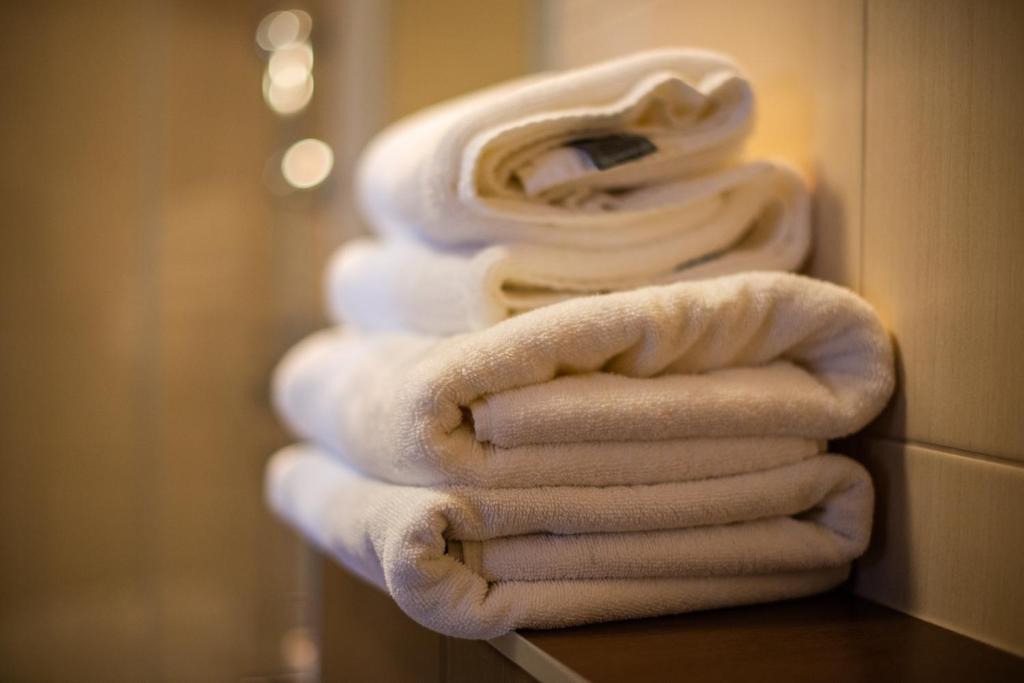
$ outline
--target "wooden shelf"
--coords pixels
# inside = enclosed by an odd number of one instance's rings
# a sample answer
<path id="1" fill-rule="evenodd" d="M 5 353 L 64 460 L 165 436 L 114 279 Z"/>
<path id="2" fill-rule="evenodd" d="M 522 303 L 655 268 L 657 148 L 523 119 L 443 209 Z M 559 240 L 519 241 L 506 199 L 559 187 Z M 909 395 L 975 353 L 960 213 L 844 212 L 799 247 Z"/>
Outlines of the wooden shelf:
<path id="1" fill-rule="evenodd" d="M 953 632 L 862 599 L 841 590 L 807 599 L 649 619 L 617 622 L 557 630 L 516 632 L 488 642 L 444 637 L 417 624 L 402 613 L 392 599 L 325 559 L 323 563 L 322 681 L 356 681 L 463 683 L 495 682 L 506 683 L 568 683 L 622 681 L 684 681 L 688 683 L 745 681 L 828 682 L 928 681 L 1024 681 L 1024 660 Z"/>
<path id="2" fill-rule="evenodd" d="M 892 680 L 901 681 L 1024 681 L 1024 660 L 939 627 L 839 591 L 817 597 L 765 605 L 711 611 L 663 618 L 618 622 L 551 631 L 527 631 L 510 634 L 489 643 L 530 676 L 505 675 L 505 680 L 527 680 L 531 677 L 547 683 L 686 680 L 690 682 L 763 680 L 852 682 Z"/>

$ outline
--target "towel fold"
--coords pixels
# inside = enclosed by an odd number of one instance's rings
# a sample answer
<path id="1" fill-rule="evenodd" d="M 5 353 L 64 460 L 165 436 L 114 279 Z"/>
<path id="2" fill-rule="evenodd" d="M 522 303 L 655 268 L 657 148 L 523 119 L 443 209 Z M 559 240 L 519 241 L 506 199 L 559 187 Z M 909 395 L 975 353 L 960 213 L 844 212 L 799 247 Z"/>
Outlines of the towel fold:
<path id="1" fill-rule="evenodd" d="M 578 70 L 534 76 L 498 86 L 431 108 L 396 123 L 376 137 L 362 157 L 357 172 L 357 193 L 364 211 L 376 229 L 391 236 L 411 237 L 443 247 L 477 247 L 498 243 L 525 243 L 589 249 L 638 245 L 669 237 L 691 223 L 693 207 L 678 182 L 733 164 L 753 123 L 753 96 L 749 83 L 731 61 L 708 51 L 671 49 L 646 52 Z"/>
<path id="2" fill-rule="evenodd" d="M 482 331 L 447 338 L 334 330 L 313 335 L 286 355 L 275 376 L 275 397 L 280 411 L 300 437 L 312 440 L 368 473 L 396 483 L 419 484 L 455 483 L 504 487 L 637 484 L 726 475 L 776 467 L 817 453 L 820 440 L 841 437 L 861 428 L 881 410 L 893 388 L 893 359 L 888 337 L 869 306 L 848 290 L 801 276 L 778 273 L 752 273 L 567 301 L 527 313 Z"/>
<path id="3" fill-rule="evenodd" d="M 448 334 L 483 328 L 511 316 L 575 296 L 633 289 L 647 285 L 699 279 L 753 270 L 797 270 L 810 246 L 808 197 L 799 175 L 781 163 L 758 162 L 663 187 L 676 204 L 671 232 L 643 241 L 606 249 L 597 244 L 586 248 L 517 243 L 496 245 L 477 250 L 437 250 L 410 240 L 360 240 L 341 249 L 328 268 L 327 296 L 333 317 L 366 329 L 415 331 L 431 334 Z"/>
<path id="4" fill-rule="evenodd" d="M 870 534 L 873 495 L 869 476 L 858 464 L 840 456 L 818 456 L 762 472 L 696 481 L 625 487 L 538 487 L 526 489 L 428 488 L 398 486 L 366 478 L 309 446 L 294 446 L 276 454 L 267 471 L 268 498 L 276 511 L 355 573 L 390 593 L 405 612 L 429 628 L 457 637 L 489 638 L 520 627 L 552 627 L 670 613 L 801 596 L 828 589 L 846 578 L 850 561 L 864 551 Z"/>

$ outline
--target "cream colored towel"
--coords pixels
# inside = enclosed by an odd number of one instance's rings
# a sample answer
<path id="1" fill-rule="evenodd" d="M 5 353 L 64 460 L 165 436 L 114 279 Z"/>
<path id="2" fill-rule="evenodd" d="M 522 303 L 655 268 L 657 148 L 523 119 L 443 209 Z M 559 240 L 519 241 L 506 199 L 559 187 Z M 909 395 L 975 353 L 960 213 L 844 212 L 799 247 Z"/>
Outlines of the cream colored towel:
<path id="1" fill-rule="evenodd" d="M 293 349 L 280 364 L 274 381 L 277 406 L 298 435 L 318 443 L 368 473 L 401 484 L 459 483 L 503 487 L 633 484 L 716 476 L 776 467 L 818 452 L 818 441 L 848 435 L 866 424 L 882 409 L 893 388 L 893 359 L 888 337 L 868 304 L 846 289 L 800 276 L 776 273 L 753 273 L 567 301 L 527 313 L 479 332 L 447 338 L 334 330 L 316 334 Z"/>
<path id="2" fill-rule="evenodd" d="M 705 278 L 751 270 L 797 270 L 809 247 L 808 198 L 800 176 L 782 164 L 759 162 L 672 185 L 673 196 L 679 206 L 672 232 L 649 241 L 626 246 L 583 248 L 514 243 L 467 251 L 439 251 L 409 240 L 362 240 L 345 246 L 328 268 L 327 296 L 334 318 L 366 329 L 415 331 L 430 334 L 449 334 L 483 328 L 516 314 L 576 296 L 632 289 L 648 285 Z"/>
<path id="3" fill-rule="evenodd" d="M 494 87 L 427 109 L 390 127 L 374 139 L 360 161 L 356 185 L 363 209 L 376 229 L 392 236 L 412 237 L 444 247 L 475 246 L 498 243 L 525 243 L 582 248 L 635 246 L 667 238 L 689 225 L 692 208 L 677 188 L 678 181 L 726 166 L 734 160 L 753 122 L 753 95 L 748 82 L 729 59 L 703 50 L 668 49 L 642 53 L 578 70 L 535 76 Z"/>
<path id="4" fill-rule="evenodd" d="M 868 475 L 858 464 L 840 456 L 818 456 L 763 472 L 697 481 L 632 487 L 496 489 L 402 487 L 365 478 L 311 447 L 287 448 L 273 458 L 267 473 L 268 498 L 277 512 L 352 571 L 387 591 L 410 617 L 441 633 L 464 638 L 490 638 L 517 628 L 546 628 L 783 599 L 823 591 L 845 580 L 850 562 L 867 546 L 871 526 L 872 488 Z"/>

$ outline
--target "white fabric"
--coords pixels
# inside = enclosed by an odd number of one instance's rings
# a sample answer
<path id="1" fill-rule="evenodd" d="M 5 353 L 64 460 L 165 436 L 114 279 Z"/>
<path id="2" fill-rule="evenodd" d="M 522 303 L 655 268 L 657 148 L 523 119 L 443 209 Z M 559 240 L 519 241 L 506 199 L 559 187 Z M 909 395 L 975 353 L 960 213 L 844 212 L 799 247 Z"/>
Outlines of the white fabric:
<path id="1" fill-rule="evenodd" d="M 420 484 L 462 483 L 484 486 L 603 485 L 659 482 L 769 468 L 804 458 L 818 450 L 817 441 L 844 436 L 862 427 L 881 410 L 893 388 L 893 359 L 888 337 L 868 305 L 848 290 L 806 277 L 779 273 L 752 273 L 571 300 L 529 312 L 478 332 L 448 338 L 335 330 L 315 334 L 292 350 L 277 369 L 274 394 L 279 409 L 297 434 L 321 445 L 366 472 L 397 483 Z"/>
<path id="2" fill-rule="evenodd" d="M 801 265 L 810 244 L 809 201 L 802 180 L 793 170 L 780 163 L 758 162 L 661 187 L 660 191 L 675 202 L 673 231 L 642 242 L 611 247 L 567 247 L 517 243 L 496 245 L 477 250 L 436 250 L 409 240 L 360 240 L 345 246 L 331 262 L 327 277 L 327 298 L 334 319 L 372 330 L 406 330 L 434 334 L 449 334 L 483 328 L 516 314 L 576 296 L 632 289 L 648 285 L 706 278 L 750 270 L 795 270 Z"/>
<path id="3" fill-rule="evenodd" d="M 267 496 L 277 512 L 356 574 L 386 590 L 410 616 L 431 629 L 456 637 L 489 638 L 522 627 L 544 628 L 783 599 L 823 591 L 845 580 L 850 561 L 864 551 L 870 534 L 873 493 L 868 475 L 858 464 L 840 456 L 818 456 L 771 470 L 715 479 L 631 487 L 539 487 L 523 489 L 429 488 L 398 486 L 363 477 L 311 447 L 296 446 L 276 454 L 267 471 Z"/>
<path id="4" fill-rule="evenodd" d="M 436 106 L 394 124 L 375 138 L 362 156 L 357 173 L 357 192 L 362 208 L 376 229 L 387 235 L 409 237 L 450 248 L 502 243 L 525 243 L 587 248 L 638 245 L 673 234 L 692 208 L 678 199 L 674 183 L 725 166 L 734 161 L 753 122 L 753 95 L 748 82 L 730 60 L 707 51 L 674 49 L 646 52 L 578 70 L 527 77 Z M 601 137 L 612 134 L 643 135 L 657 151 L 602 170 L 577 166 L 560 168 L 556 150 L 581 138 Z"/>

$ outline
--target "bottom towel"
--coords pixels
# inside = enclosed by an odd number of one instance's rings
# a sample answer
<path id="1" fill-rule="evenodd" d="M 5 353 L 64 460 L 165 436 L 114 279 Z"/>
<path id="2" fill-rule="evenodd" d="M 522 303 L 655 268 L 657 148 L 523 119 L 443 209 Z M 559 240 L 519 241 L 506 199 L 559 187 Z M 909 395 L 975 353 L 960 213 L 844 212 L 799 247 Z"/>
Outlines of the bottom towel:
<path id="1" fill-rule="evenodd" d="M 275 455 L 267 470 L 267 496 L 277 512 L 356 574 L 387 591 L 411 618 L 440 633 L 465 638 L 490 638 L 517 628 L 546 628 L 673 613 L 804 596 L 830 588 L 846 579 L 850 562 L 865 550 L 870 534 L 873 494 L 869 476 L 860 465 L 842 456 L 820 455 L 771 469 L 718 478 L 640 486 L 578 487 L 540 487 L 524 489 L 426 488 L 394 485 L 365 477 L 311 446 L 292 446 Z"/>

